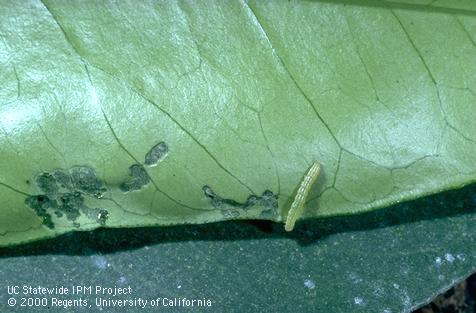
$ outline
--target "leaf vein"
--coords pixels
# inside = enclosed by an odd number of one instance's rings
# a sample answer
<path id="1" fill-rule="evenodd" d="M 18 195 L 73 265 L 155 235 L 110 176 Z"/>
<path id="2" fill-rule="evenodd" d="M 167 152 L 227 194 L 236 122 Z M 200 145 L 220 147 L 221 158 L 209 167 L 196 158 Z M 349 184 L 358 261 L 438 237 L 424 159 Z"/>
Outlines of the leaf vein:
<path id="1" fill-rule="evenodd" d="M 15 192 L 21 194 L 25 196 L 30 196 L 30 194 L 20 190 L 8 184 L 4 183 L 0 181 L 0 186 L 2 186 Z"/>

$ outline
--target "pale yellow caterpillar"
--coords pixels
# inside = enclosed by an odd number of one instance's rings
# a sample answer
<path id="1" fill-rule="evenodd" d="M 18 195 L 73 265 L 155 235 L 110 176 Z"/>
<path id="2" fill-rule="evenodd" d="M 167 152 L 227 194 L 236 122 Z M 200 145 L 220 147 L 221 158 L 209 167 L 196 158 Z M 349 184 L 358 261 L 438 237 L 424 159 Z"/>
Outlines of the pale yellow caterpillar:
<path id="1" fill-rule="evenodd" d="M 289 232 L 293 230 L 296 221 L 302 214 L 304 207 L 305 202 L 308 195 L 313 184 L 316 180 L 320 172 L 320 165 L 316 160 L 309 169 L 302 181 L 297 192 L 293 202 L 288 213 L 285 224 L 285 230 Z"/>

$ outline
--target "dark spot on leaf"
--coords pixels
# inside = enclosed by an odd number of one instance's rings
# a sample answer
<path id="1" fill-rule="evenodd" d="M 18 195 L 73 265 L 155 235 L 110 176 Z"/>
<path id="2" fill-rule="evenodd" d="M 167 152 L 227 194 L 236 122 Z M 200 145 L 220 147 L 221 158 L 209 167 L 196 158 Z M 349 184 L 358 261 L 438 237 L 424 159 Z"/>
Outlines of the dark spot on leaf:
<path id="1" fill-rule="evenodd" d="M 166 156 L 168 152 L 168 148 L 164 141 L 159 143 L 150 149 L 151 150 L 146 154 L 145 159 L 145 165 L 152 166 L 163 160 Z"/>
<path id="2" fill-rule="evenodd" d="M 25 204 L 30 208 L 41 218 L 44 225 L 50 228 L 54 228 L 53 213 L 55 218 L 65 218 L 73 223 L 75 227 L 79 225 L 76 221 L 83 212 L 89 217 L 92 210 L 96 210 L 86 206 L 85 201 L 86 196 L 101 198 L 106 190 L 96 176 L 92 168 L 84 166 L 76 166 L 68 170 L 59 169 L 49 172 L 44 172 L 38 175 L 35 180 L 37 186 L 42 192 L 42 194 L 29 196 L 25 199 Z M 94 215 L 93 219 L 97 219 Z"/>
<path id="3" fill-rule="evenodd" d="M 97 178 L 94 172 L 94 170 L 88 167 L 78 166 L 79 167 L 74 167 L 70 169 L 73 184 L 75 188 L 84 192 L 90 194 L 94 195 L 104 190 L 101 183 Z"/>
<path id="4" fill-rule="evenodd" d="M 46 172 L 41 174 L 36 178 L 37 187 L 38 186 L 40 190 L 46 194 L 53 194 L 57 192 L 58 192 L 58 187 L 56 181 L 56 179 L 49 173 Z"/>
<path id="5" fill-rule="evenodd" d="M 232 199 L 221 199 L 222 203 L 224 203 L 230 206 L 237 207 L 245 208 L 245 205 L 238 202 Z"/>
<path id="6" fill-rule="evenodd" d="M 269 208 L 275 210 L 278 208 L 278 196 L 276 195 L 272 192 L 268 190 L 266 190 L 262 195 L 260 199 L 258 200 L 260 201 L 262 206 L 266 208 Z"/>
<path id="7" fill-rule="evenodd" d="M 62 170 L 54 170 L 52 174 L 56 181 L 59 186 L 66 189 L 70 189 L 71 190 L 73 188 L 71 176 L 69 174 Z"/>
<path id="8" fill-rule="evenodd" d="M 211 188 L 208 186 L 206 185 L 202 187 L 202 191 L 203 191 L 205 196 L 211 199 L 211 203 L 213 207 L 218 208 L 222 205 L 223 199 L 215 194 Z"/>
<path id="9" fill-rule="evenodd" d="M 232 209 L 225 209 L 227 210 L 222 210 L 223 216 L 227 218 L 237 218 L 240 214 L 238 210 Z"/>
<path id="10" fill-rule="evenodd" d="M 250 195 L 243 204 L 235 200 L 223 198 L 217 195 L 209 186 L 206 185 L 201 188 L 206 197 L 210 198 L 212 206 L 218 208 L 224 204 L 229 206 L 246 210 L 258 204 L 269 210 L 276 210 L 278 206 L 278 197 L 270 191 L 266 190 L 261 196 Z"/>
<path id="11" fill-rule="evenodd" d="M 35 195 L 29 196 L 25 199 L 25 204 L 33 210 L 38 217 L 42 218 L 43 224 L 49 228 L 53 228 L 54 226 L 51 219 L 51 215 L 47 211 L 50 209 L 56 209 L 57 205 L 56 201 L 52 199 L 45 195 Z"/>
<path id="12" fill-rule="evenodd" d="M 80 215 L 80 210 L 85 208 L 84 202 L 84 198 L 82 196 L 79 192 L 72 193 L 65 193 L 60 196 L 60 204 L 57 210 L 65 214 L 68 220 L 75 221 Z"/>
<path id="13" fill-rule="evenodd" d="M 97 214 L 97 221 L 100 225 L 104 226 L 105 225 L 107 220 L 109 217 L 109 212 L 107 210 L 103 209 L 99 209 L 98 213 Z"/>
<path id="14" fill-rule="evenodd" d="M 143 165 L 139 164 L 134 164 L 129 167 L 129 173 L 130 179 L 126 182 L 125 182 L 120 185 L 120 189 L 125 192 L 134 190 L 138 190 L 149 183 L 150 182 L 150 178 L 148 174 Z"/>
<path id="15" fill-rule="evenodd" d="M 202 187 L 203 193 L 204 191 L 205 196 L 212 198 L 216 197 L 216 195 L 213 191 L 209 186 L 206 185 Z"/>
<path id="16" fill-rule="evenodd" d="M 43 224 L 49 228 L 50 229 L 54 229 L 54 223 L 52 221 L 51 215 L 47 213 L 44 215 L 43 216 Z"/>
<path id="17" fill-rule="evenodd" d="M 47 209 L 56 207 L 57 206 L 56 202 L 45 195 L 32 195 L 34 196 L 29 196 L 25 199 L 25 203 L 31 208 L 38 214 L 40 214 L 45 213 Z"/>
<path id="18" fill-rule="evenodd" d="M 258 204 L 259 198 L 253 195 L 252 195 L 248 197 L 244 205 L 245 207 L 249 207 L 254 206 L 257 202 Z"/>

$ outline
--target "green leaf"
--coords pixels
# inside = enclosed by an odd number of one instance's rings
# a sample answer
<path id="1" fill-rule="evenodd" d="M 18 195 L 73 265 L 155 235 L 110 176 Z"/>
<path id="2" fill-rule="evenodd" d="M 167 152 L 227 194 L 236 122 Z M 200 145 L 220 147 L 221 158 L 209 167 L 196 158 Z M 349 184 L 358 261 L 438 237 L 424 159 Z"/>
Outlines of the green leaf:
<path id="1" fill-rule="evenodd" d="M 322 173 L 309 196 L 304 217 L 321 217 L 359 213 L 475 181 L 476 125 L 476 35 L 475 2 L 438 1 L 431 6 L 380 1 L 294 2 L 283 1 L 215 2 L 152 2 L 35 1 L 23 2 L 3 1 L 0 16 L 1 105 L 0 110 L 0 247 L 80 229 L 202 223 L 231 219 L 261 219 L 284 221 L 301 179 L 314 161 L 321 163 Z"/>

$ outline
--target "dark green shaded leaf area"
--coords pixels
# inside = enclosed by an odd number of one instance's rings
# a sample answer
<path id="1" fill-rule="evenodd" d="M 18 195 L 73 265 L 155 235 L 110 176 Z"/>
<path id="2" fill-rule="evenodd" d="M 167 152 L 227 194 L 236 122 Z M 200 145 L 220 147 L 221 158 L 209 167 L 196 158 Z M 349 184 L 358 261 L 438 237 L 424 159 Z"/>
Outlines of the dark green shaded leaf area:
<path id="1" fill-rule="evenodd" d="M 379 210 L 352 216 L 312 219 L 299 223 L 293 233 L 285 233 L 278 223 L 234 221 L 212 224 L 149 228 L 115 229 L 70 233 L 56 238 L 0 250 L 0 276 L 4 285 L 31 285 L 54 286 L 91 285 L 131 287 L 134 293 L 126 299 L 137 297 L 150 300 L 158 297 L 198 299 L 207 298 L 214 302 L 210 308 L 159 308 L 164 311 L 173 312 L 372 312 L 384 313 L 410 312 L 476 270 L 476 254 L 474 247 L 476 236 L 476 185 L 470 185 L 460 190 L 448 192 Z M 0 308 L 2 312 L 25 312 L 18 308 L 7 308 L 6 303 L 9 296 L 2 290 L 0 294 Z M 85 295 L 93 309 L 71 308 L 67 312 L 96 312 L 95 295 Z M 155 312 L 131 308 L 121 309 L 103 308 L 103 312 Z M 64 312 L 64 309 L 50 308 L 49 312 Z M 45 309 L 32 309 L 28 312 L 45 312 Z M 75 299 L 69 294 L 65 299 Z"/>

